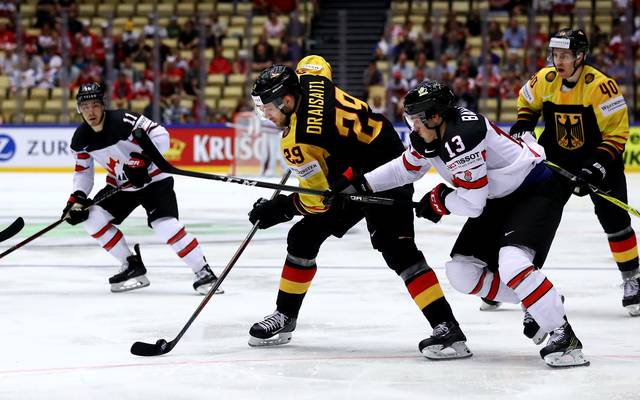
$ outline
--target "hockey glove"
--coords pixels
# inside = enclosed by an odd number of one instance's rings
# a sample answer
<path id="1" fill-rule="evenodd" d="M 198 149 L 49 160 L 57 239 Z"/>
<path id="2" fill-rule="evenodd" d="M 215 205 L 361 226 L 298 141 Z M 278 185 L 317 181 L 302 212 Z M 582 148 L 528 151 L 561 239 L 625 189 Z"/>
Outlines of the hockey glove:
<path id="1" fill-rule="evenodd" d="M 412 148 L 424 157 L 431 158 L 438 156 L 441 143 L 440 139 L 436 138 L 436 139 L 428 143 L 416 132 L 412 131 L 409 136 Z"/>
<path id="2" fill-rule="evenodd" d="M 450 213 L 445 206 L 445 197 L 454 190 L 444 184 L 440 183 L 429 192 L 421 199 L 416 207 L 415 212 L 417 217 L 425 218 L 430 220 L 435 223 L 439 222 L 443 215 L 446 215 Z"/>
<path id="3" fill-rule="evenodd" d="M 373 192 L 369 186 L 367 181 L 363 174 L 359 174 L 353 171 L 353 170 L 350 166 L 330 187 L 332 194 L 324 199 L 323 202 L 326 206 L 331 206 L 336 207 L 340 201 L 346 200 L 344 196 L 340 196 L 339 193 L 348 194 L 371 194 Z"/>
<path id="4" fill-rule="evenodd" d="M 513 124 L 508 133 L 515 139 L 520 139 L 527 134 L 531 134 L 535 139 L 535 135 L 534 131 L 536 123 L 535 121 L 526 120 L 520 119 Z"/>
<path id="5" fill-rule="evenodd" d="M 124 165 L 123 170 L 130 183 L 137 188 L 141 188 L 152 180 L 149 175 L 148 168 L 152 161 L 146 155 L 136 152 L 132 152 L 130 155 L 130 159 L 127 164 Z"/>
<path id="6" fill-rule="evenodd" d="M 581 169 L 577 175 L 577 184 L 574 189 L 575 194 L 581 197 L 586 195 L 592 192 L 590 185 L 599 187 L 606 176 L 605 159 L 606 155 L 598 157 L 590 158 L 583 163 Z"/>
<path id="7" fill-rule="evenodd" d="M 298 213 L 294 204 L 294 194 L 288 196 L 280 194 L 271 200 L 260 198 L 254 203 L 253 208 L 249 213 L 249 219 L 252 224 L 258 222 L 258 229 L 266 229 L 283 222 L 289 221 Z"/>
<path id="8" fill-rule="evenodd" d="M 88 207 L 93 204 L 92 200 L 87 198 L 86 194 L 81 191 L 76 191 L 72 194 L 71 194 L 63 211 L 61 218 L 66 220 L 70 225 L 76 225 L 87 220 L 89 216 L 89 211 Z"/>

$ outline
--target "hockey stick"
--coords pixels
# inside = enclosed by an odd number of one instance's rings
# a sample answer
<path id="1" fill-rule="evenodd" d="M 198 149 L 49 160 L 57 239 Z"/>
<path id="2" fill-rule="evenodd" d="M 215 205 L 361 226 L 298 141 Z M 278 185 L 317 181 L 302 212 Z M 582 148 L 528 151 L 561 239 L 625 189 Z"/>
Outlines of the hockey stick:
<path id="1" fill-rule="evenodd" d="M 32 235 L 0 254 L 0 259 L 20 248 L 55 228 L 68 218 L 65 216 Z M 95 200 L 93 204 L 97 204 L 106 199 L 112 196 L 121 190 L 122 186 L 120 187 L 96 200 Z M 131 185 L 128 184 L 123 187 L 127 187 Z"/>
<path id="2" fill-rule="evenodd" d="M 142 356 L 156 356 L 165 354 L 169 352 L 174 348 L 191 325 L 209 301 L 213 295 L 230 272 L 256 232 L 260 221 L 258 219 L 255 223 L 218 278 L 215 284 L 210 288 L 208 293 L 198 306 L 187 322 L 177 336 L 169 342 L 164 339 L 157 340 L 155 344 L 140 342 L 135 342 L 131 347 L 130 351 L 133 355 Z M 287 171 L 281 180 L 281 184 L 285 183 L 290 175 L 291 171 Z M 270 198 L 273 199 L 279 194 L 280 190 L 278 188 Z"/>
<path id="3" fill-rule="evenodd" d="M 627 204 L 620 200 L 614 197 L 609 195 L 601 189 L 593 185 L 589 184 L 588 186 L 592 192 L 608 201 L 625 210 L 632 215 L 640 218 L 640 212 L 636 209 Z M 550 161 L 545 161 L 546 165 L 563 176 L 567 178 L 571 181 L 578 184 L 581 180 L 579 177 L 566 170 L 558 165 Z"/>
<path id="4" fill-rule="evenodd" d="M 11 223 L 8 227 L 1 231 L 0 232 L 0 242 L 4 241 L 14 236 L 21 231 L 24 226 L 24 221 L 22 217 L 18 217 L 15 221 Z"/>
<path id="5" fill-rule="evenodd" d="M 139 145 L 145 153 L 161 171 L 172 174 L 225 182 L 277 190 L 329 197 L 334 194 L 330 191 L 324 191 L 299 187 L 241 178 L 233 176 L 226 176 L 200 172 L 184 170 L 176 167 L 171 164 L 166 160 L 153 143 L 148 135 L 142 131 L 135 131 L 134 136 Z M 357 195 L 342 193 L 338 194 L 347 198 L 352 201 L 368 204 L 383 205 L 393 205 L 407 203 L 401 200 L 364 195 Z M 416 203 L 409 203 L 414 207 L 418 204 Z"/>

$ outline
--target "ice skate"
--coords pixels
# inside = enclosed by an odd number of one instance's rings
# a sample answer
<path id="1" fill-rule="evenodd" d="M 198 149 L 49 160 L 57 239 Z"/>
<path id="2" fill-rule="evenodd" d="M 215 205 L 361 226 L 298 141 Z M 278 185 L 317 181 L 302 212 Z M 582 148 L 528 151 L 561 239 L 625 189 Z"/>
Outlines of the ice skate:
<path id="1" fill-rule="evenodd" d="M 502 303 L 498 301 L 490 300 L 486 298 L 482 297 L 484 298 L 481 298 L 480 311 L 492 311 L 498 309 L 501 305 Z"/>
<path id="2" fill-rule="evenodd" d="M 623 285 L 624 293 L 622 301 L 622 305 L 626 308 L 630 315 L 635 317 L 640 315 L 640 275 L 636 275 L 632 277 L 624 280 Z"/>
<path id="3" fill-rule="evenodd" d="M 525 308 L 524 313 L 523 323 L 524 327 L 523 334 L 529 338 L 537 345 L 541 344 L 545 339 L 547 337 L 548 333 L 543 330 L 538 324 L 529 312 Z"/>
<path id="4" fill-rule="evenodd" d="M 551 332 L 550 337 L 545 347 L 540 350 L 540 355 L 549 366 L 557 368 L 583 366 L 587 366 L 591 363 L 584 358 L 582 351 L 582 344 L 573 331 L 569 323 L 568 322 Z"/>
<path id="5" fill-rule="evenodd" d="M 123 265 L 119 273 L 108 279 L 111 286 L 111 292 L 124 292 L 145 287 L 150 285 L 149 280 L 145 277 L 146 269 L 141 259 L 139 246 L 137 243 L 134 247 L 135 255 L 127 256 L 127 264 Z"/>
<path id="6" fill-rule="evenodd" d="M 204 295 L 208 294 L 212 286 L 216 283 L 218 279 L 210 268 L 208 264 L 202 268 L 199 272 L 195 273 L 193 286 L 194 290 L 200 294 Z M 214 294 L 220 294 L 224 293 L 223 289 L 217 288 Z"/>
<path id="7" fill-rule="evenodd" d="M 453 359 L 471 357 L 472 353 L 466 345 L 466 338 L 456 321 L 448 321 L 437 325 L 434 329 L 431 337 L 423 340 L 419 343 L 419 351 L 427 358 L 433 360 Z"/>
<path id="8" fill-rule="evenodd" d="M 250 333 L 249 345 L 253 347 L 264 346 L 271 346 L 285 344 L 290 342 L 292 337 L 292 333 L 295 329 L 297 319 L 288 316 L 277 311 L 276 310 L 273 314 L 266 316 L 264 320 L 256 323 L 252 326 L 249 333 Z"/>

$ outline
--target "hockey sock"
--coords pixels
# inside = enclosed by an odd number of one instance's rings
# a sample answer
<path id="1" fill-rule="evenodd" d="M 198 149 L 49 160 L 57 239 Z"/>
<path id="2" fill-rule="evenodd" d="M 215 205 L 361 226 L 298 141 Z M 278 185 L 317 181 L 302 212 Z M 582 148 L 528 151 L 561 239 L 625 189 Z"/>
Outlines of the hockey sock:
<path id="1" fill-rule="evenodd" d="M 639 263 L 637 241 L 634 230 L 629 226 L 623 230 L 612 234 L 608 234 L 608 238 L 609 244 L 613 257 L 617 264 L 624 278 L 626 272 L 634 271 L 638 269 Z"/>
<path id="2" fill-rule="evenodd" d="M 435 272 L 427 265 L 426 261 L 422 260 L 401 272 L 400 274 L 411 296 L 426 318 L 432 327 L 446 321 L 455 321 L 451 308 L 444 295 Z"/>
<path id="3" fill-rule="evenodd" d="M 463 293 L 475 295 L 489 300 L 515 304 L 520 303 L 520 300 L 514 292 L 501 281 L 500 275 L 489 270 L 484 262 L 474 257 L 455 254 L 452 259 L 445 264 L 447 277 L 451 285 L 457 290 Z"/>
<path id="4" fill-rule="evenodd" d="M 89 217 L 84 224 L 85 229 L 105 250 L 119 261 L 123 265 L 127 263 L 127 257 L 131 256 L 132 254 L 121 231 L 110 222 L 113 218 L 107 211 L 98 206 L 90 207 Z"/>
<path id="5" fill-rule="evenodd" d="M 191 268 L 194 273 L 199 272 L 207 263 L 201 248 L 196 238 L 187 232 L 183 224 L 175 218 L 162 218 L 150 223 L 156 235 L 168 244 L 184 262 Z"/>
<path id="6" fill-rule="evenodd" d="M 503 281 L 507 282 L 507 286 L 513 290 L 521 301 L 524 308 L 528 310 L 538 324 L 544 331 L 549 332 L 565 324 L 565 310 L 560 296 L 549 279 L 531 264 L 532 258 L 530 254 L 515 246 L 507 246 L 500 249 L 499 256 L 499 266 L 500 276 Z"/>
<path id="7" fill-rule="evenodd" d="M 305 259 L 293 256 L 288 253 L 282 272 L 277 299 L 277 310 L 290 317 L 297 318 L 300 309 L 305 295 L 309 288 L 317 270 L 315 259 Z"/>

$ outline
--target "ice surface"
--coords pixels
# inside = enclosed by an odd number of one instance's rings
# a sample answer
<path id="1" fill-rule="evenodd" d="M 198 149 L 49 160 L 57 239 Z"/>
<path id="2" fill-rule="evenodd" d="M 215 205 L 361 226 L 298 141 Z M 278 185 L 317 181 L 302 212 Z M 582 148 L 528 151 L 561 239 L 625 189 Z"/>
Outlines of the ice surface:
<path id="1" fill-rule="evenodd" d="M 464 218 L 446 216 L 438 226 L 421 219 L 416 225 L 418 244 L 437 273 L 475 356 L 467 360 L 432 362 L 419 355 L 416 344 L 431 332 L 401 281 L 370 247 L 365 227 L 359 224 L 346 238 L 327 241 L 318 258 L 318 271 L 304 305 L 291 344 L 275 348 L 250 348 L 247 344 L 249 326 L 273 310 L 284 253 L 288 224 L 259 232 L 223 285 L 226 294 L 214 297 L 172 353 L 157 358 L 139 358 L 128 353 L 133 341 L 155 342 L 158 338 L 173 339 L 203 298 L 191 290 L 192 273 L 146 226 L 143 211 L 137 210 L 122 228 L 130 245 L 139 241 L 152 286 L 131 293 L 110 294 L 107 278 L 117 271 L 119 265 L 78 227 L 62 226 L 0 261 L 0 399 L 184 399 L 207 398 L 232 399 L 410 399 L 529 399 L 639 399 L 640 344 L 638 337 L 640 318 L 632 319 L 621 306 L 621 279 L 588 198 L 571 199 L 544 270 L 565 297 L 567 313 L 591 363 L 591 367 L 552 371 L 538 356 L 539 348 L 522 335 L 522 311 L 514 304 L 494 312 L 478 312 L 479 299 L 455 292 L 449 285 L 442 267 Z M 258 196 L 268 197 L 271 191 L 177 176 L 176 185 L 182 220 L 197 237 L 218 274 L 250 228 L 246 214 Z M 58 218 L 71 189 L 71 174 L 4 174 L 0 175 L 1 191 L 0 228 L 22 215 L 27 224 L 20 236 L 0 244 L 0 252 Z M 628 176 L 630 204 L 640 207 L 640 175 Z M 431 173 L 416 185 L 419 195 L 432 186 L 437 178 Z M 632 224 L 638 231 L 638 218 Z"/>

